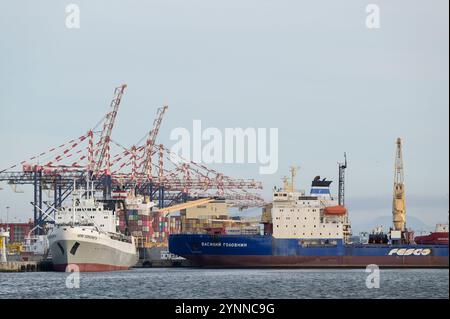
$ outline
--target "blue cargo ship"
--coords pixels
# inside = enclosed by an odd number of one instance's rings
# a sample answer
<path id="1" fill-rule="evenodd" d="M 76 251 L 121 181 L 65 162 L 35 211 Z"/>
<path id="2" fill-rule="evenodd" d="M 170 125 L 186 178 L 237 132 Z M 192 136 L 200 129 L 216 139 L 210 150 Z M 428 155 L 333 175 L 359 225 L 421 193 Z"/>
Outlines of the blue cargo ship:
<path id="1" fill-rule="evenodd" d="M 375 264 L 381 267 L 449 267 L 448 246 L 438 245 L 406 245 L 372 244 L 344 244 L 340 239 L 331 244 L 326 243 L 314 245 L 305 244 L 303 240 L 291 239 L 278 239 L 268 235 L 258 236 L 187 234 L 178 234 L 169 236 L 169 248 L 170 252 L 188 259 L 198 266 L 235 268 L 246 267 L 347 267 L 365 267 L 370 264 Z"/>
<path id="2" fill-rule="evenodd" d="M 375 264 L 381 267 L 449 267 L 448 245 L 418 245 L 414 243 L 411 232 L 392 230 L 387 234 L 373 234 L 371 243 L 363 244 L 350 242 L 351 226 L 346 208 L 332 197 L 330 191 L 330 181 L 316 177 L 312 183 L 310 194 L 294 190 L 294 182 L 285 184 L 284 190 L 274 189 L 270 221 L 264 221 L 264 231 L 259 235 L 199 234 L 177 234 L 169 236 L 169 249 L 171 253 L 188 259 L 198 266 L 233 268 L 248 267 L 365 267 L 370 264 Z"/>

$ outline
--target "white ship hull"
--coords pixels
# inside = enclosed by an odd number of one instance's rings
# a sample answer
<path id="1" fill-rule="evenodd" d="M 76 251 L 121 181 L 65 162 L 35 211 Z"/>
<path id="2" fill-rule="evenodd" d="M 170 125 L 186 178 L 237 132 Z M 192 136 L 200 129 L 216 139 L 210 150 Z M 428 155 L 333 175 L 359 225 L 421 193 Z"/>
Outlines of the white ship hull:
<path id="1" fill-rule="evenodd" d="M 96 271 L 101 271 L 124 270 L 132 267 L 138 262 L 138 256 L 134 242 L 130 242 L 113 239 L 107 234 L 98 232 L 94 227 L 88 226 L 63 226 L 61 225 L 54 228 L 52 232 L 48 235 L 49 244 L 53 262 L 54 269 L 58 271 L 71 271 L 71 269 L 67 269 L 67 265 L 76 265 L 79 271 L 85 272 Z"/>

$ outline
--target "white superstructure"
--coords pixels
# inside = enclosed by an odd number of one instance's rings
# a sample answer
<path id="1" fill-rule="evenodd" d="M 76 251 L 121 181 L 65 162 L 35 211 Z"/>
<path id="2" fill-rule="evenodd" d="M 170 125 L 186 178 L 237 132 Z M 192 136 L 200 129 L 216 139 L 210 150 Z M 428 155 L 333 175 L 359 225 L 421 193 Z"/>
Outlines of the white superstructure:
<path id="1" fill-rule="evenodd" d="M 447 232 L 448 234 L 449 230 L 449 225 L 448 223 L 446 224 L 436 224 L 435 232 Z"/>
<path id="2" fill-rule="evenodd" d="M 273 234 L 274 238 L 323 239 L 342 239 L 347 242 L 351 234 L 347 211 L 344 206 L 338 206 L 338 202 L 331 196 L 329 186 L 332 181 L 320 180 L 320 177 L 316 177 L 312 184 L 310 195 L 305 195 L 305 191 L 297 191 L 292 187 L 286 187 L 282 190 L 275 190 L 273 193 L 273 206 L 272 210 Z"/>
<path id="3" fill-rule="evenodd" d="M 57 225 L 67 225 L 71 224 L 82 225 L 93 225 L 101 231 L 106 232 L 115 233 L 118 222 L 118 218 L 114 211 L 104 209 L 103 204 L 97 201 L 92 191 L 87 191 L 83 189 L 74 190 L 73 193 L 72 205 L 63 208 L 55 213 L 55 221 Z"/>

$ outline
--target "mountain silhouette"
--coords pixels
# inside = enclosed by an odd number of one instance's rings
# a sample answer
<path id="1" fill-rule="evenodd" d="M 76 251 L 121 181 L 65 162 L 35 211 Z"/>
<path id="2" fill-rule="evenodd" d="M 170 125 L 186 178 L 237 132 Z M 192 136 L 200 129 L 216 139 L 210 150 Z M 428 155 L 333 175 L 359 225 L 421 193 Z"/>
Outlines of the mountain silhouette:
<path id="1" fill-rule="evenodd" d="M 387 232 L 392 225 L 392 216 L 380 216 L 369 221 L 362 223 L 352 223 L 353 234 L 356 234 L 362 231 L 371 232 L 375 227 L 379 226 L 383 226 L 384 231 Z M 428 225 L 420 219 L 416 217 L 411 216 L 407 216 L 407 223 L 406 227 L 411 230 L 415 231 L 416 233 L 421 232 L 429 232 L 435 230 L 435 226 Z"/>

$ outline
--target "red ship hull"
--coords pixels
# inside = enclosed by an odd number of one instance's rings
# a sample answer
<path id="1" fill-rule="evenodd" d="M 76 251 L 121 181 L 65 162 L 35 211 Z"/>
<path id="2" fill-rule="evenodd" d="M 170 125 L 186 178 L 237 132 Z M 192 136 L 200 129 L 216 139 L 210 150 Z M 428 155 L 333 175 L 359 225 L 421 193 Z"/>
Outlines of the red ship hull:
<path id="1" fill-rule="evenodd" d="M 127 270 L 130 268 L 129 267 L 110 265 L 101 264 L 87 263 L 83 263 L 79 264 L 71 264 L 78 266 L 80 272 L 99 272 L 110 271 Z M 52 268 L 56 271 L 62 271 L 62 272 L 66 271 L 66 269 L 68 265 L 66 264 L 54 264 Z"/>
<path id="2" fill-rule="evenodd" d="M 412 256 L 311 256 L 269 256 L 209 255 L 190 255 L 192 256 L 185 256 L 195 264 L 208 267 L 229 268 L 277 268 L 275 267 L 284 268 L 341 268 L 365 268 L 367 265 L 374 264 L 382 268 L 440 268 L 449 266 L 449 258 L 445 256 L 424 256 L 419 258 Z"/>
<path id="3" fill-rule="evenodd" d="M 414 241 L 418 244 L 429 245 L 448 245 L 449 243 L 449 233 L 447 232 L 434 232 L 429 235 L 425 236 L 419 236 L 415 237 Z"/>

